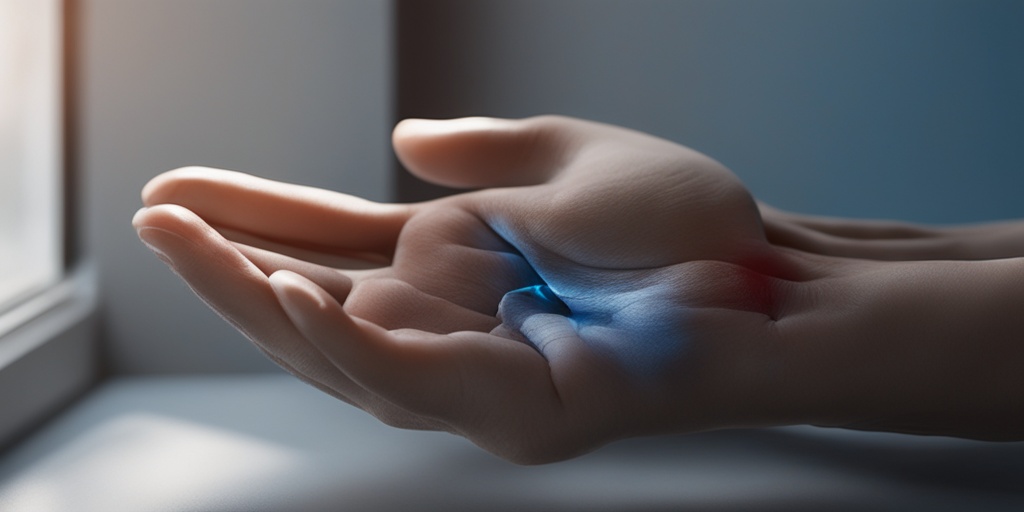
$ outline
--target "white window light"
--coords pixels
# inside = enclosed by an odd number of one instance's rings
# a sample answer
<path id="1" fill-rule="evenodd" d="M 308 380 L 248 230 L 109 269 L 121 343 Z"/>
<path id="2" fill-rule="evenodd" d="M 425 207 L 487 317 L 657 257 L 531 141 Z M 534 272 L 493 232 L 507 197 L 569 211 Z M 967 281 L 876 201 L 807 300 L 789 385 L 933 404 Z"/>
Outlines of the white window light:
<path id="1" fill-rule="evenodd" d="M 61 103 L 60 14 L 59 3 L 52 1 L 0 0 L 0 310 L 4 310 L 29 295 L 55 283 L 59 279 L 62 266 L 59 181 L 62 171 Z"/>
<path id="2" fill-rule="evenodd" d="M 94 302 L 89 273 L 78 268 L 68 273 L 64 244 L 66 229 L 63 222 L 65 156 L 64 51 L 66 8 L 72 0 L 0 0 L 0 412 L 0 445 L 5 444 L 81 392 L 96 378 L 96 368 L 92 339 Z"/>

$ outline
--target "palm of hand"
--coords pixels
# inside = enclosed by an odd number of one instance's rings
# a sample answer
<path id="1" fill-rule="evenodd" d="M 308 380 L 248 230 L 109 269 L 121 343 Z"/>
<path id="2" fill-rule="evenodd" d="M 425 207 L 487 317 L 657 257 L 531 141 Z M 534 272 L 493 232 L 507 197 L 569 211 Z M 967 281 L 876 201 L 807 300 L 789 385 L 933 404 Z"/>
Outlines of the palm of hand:
<path id="1" fill-rule="evenodd" d="M 280 332 L 245 332 L 289 370 L 394 424 L 448 429 L 463 434 L 495 453 L 521 460 L 561 458 L 638 429 L 623 411 L 664 408 L 666 399 L 679 401 L 678 389 L 664 389 L 638 400 L 636 386 L 671 388 L 658 381 L 665 368 L 687 364 L 702 357 L 689 345 L 699 329 L 694 310 L 728 308 L 755 313 L 742 318 L 752 324 L 763 321 L 764 307 L 741 298 L 747 272 L 739 265 L 765 243 L 754 203 L 731 174 L 705 157 L 658 139 L 598 125 L 557 120 L 555 129 L 576 130 L 550 161 L 539 161 L 537 176 L 506 184 L 518 187 L 480 191 L 413 206 L 401 220 L 389 267 L 341 271 L 241 246 L 242 253 L 266 275 L 288 268 L 313 279 L 317 285 L 293 275 L 278 278 L 274 288 L 298 334 L 322 354 L 299 357 L 274 356 Z M 457 170 L 466 162 L 429 163 L 430 158 L 407 149 L 405 159 L 422 172 Z M 301 301 L 332 311 L 327 294 L 343 304 L 325 324 Z M 346 337 L 367 339 L 366 346 L 353 349 Z M 322 376 L 331 371 L 328 360 L 342 375 Z M 334 219 L 344 226 L 350 214 Z M 698 379 L 696 368 L 685 380 Z"/>

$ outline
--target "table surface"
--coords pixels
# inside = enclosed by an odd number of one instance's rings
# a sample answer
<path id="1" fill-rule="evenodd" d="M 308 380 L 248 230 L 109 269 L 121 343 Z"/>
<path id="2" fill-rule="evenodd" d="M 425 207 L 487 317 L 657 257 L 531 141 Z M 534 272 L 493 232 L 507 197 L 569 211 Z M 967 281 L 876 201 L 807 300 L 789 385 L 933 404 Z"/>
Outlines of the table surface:
<path id="1" fill-rule="evenodd" d="M 795 511 L 810 510 L 1024 510 L 1024 443 L 989 443 L 804 427 L 722 432 L 623 441 L 568 462 L 527 468 L 503 462 L 452 434 L 395 430 L 284 375 L 267 375 L 114 378 L 0 457 L 0 510 L 7 512 L 144 511 L 503 510 Z"/>

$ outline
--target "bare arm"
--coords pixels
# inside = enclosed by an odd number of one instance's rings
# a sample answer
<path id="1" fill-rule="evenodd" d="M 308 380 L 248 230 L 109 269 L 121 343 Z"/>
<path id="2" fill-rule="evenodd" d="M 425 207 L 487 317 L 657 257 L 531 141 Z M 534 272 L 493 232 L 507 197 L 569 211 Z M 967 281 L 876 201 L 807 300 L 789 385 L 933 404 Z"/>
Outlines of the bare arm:
<path id="1" fill-rule="evenodd" d="M 1024 258 L 982 261 L 878 262 L 842 260 L 805 255 L 800 258 L 829 268 L 825 276 L 802 284 L 792 298 L 793 313 L 777 324 L 791 351 L 788 356 L 800 373 L 789 393 L 797 398 L 808 383 L 815 383 L 816 392 L 806 410 L 812 413 L 804 422 L 828 426 L 1002 440 L 1024 440 L 1024 314 Z"/>
<path id="2" fill-rule="evenodd" d="M 798 214 L 777 209 L 761 203 L 760 208 L 767 236 L 772 243 L 824 255 L 894 261 L 929 260 L 973 260 L 1024 257 L 1024 220 L 1011 220 L 965 225 L 937 226 L 895 221 L 850 219 Z"/>

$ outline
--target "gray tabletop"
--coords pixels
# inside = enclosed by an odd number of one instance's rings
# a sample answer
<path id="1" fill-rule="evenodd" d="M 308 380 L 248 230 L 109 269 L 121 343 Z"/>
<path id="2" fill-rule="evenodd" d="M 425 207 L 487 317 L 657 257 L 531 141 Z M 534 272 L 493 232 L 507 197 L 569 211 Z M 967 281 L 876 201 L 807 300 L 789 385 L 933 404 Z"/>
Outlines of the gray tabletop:
<path id="1" fill-rule="evenodd" d="M 284 375 L 121 378 L 107 383 L 0 458 L 0 510 L 11 512 L 85 511 L 422 510 L 716 510 L 1024 510 L 1024 443 L 1003 444 L 807 428 L 731 431 L 619 442 L 577 459 L 541 467 L 519 467 L 494 458 L 462 439 L 443 433 L 403 431 L 391 428 Z"/>

